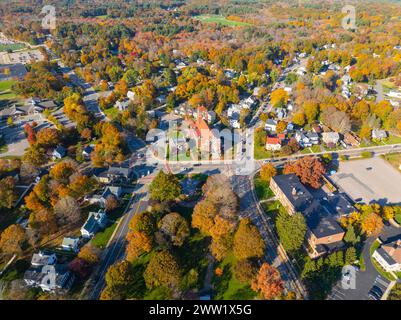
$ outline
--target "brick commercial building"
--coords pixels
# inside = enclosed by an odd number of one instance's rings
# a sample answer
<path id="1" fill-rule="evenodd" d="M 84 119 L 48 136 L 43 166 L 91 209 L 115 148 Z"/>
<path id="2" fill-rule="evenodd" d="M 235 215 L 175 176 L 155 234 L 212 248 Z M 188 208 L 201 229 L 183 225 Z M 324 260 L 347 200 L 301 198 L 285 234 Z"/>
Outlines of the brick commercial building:
<path id="1" fill-rule="evenodd" d="M 344 231 L 332 216 L 311 194 L 300 181 L 298 177 L 294 174 L 280 175 L 271 178 L 270 187 L 284 207 L 285 207 L 290 215 L 300 212 L 305 218 L 307 226 L 307 232 L 306 236 L 308 244 L 308 253 L 314 258 L 343 247 L 344 244 L 342 240 L 345 233 Z"/>

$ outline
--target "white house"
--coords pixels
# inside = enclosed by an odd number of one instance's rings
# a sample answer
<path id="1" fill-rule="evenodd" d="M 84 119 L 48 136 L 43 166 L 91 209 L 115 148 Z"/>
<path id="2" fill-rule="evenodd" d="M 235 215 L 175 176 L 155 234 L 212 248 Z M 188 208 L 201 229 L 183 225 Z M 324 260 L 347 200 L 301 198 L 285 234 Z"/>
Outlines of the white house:
<path id="1" fill-rule="evenodd" d="M 66 251 L 71 251 L 77 253 L 79 250 L 79 238 L 68 237 L 64 237 L 63 242 L 62 240 L 61 248 Z"/>
<path id="2" fill-rule="evenodd" d="M 66 150 L 65 148 L 61 146 L 57 146 L 54 150 L 52 154 L 53 160 L 61 159 L 66 156 Z"/>
<path id="3" fill-rule="evenodd" d="M 276 120 L 272 119 L 268 119 L 265 124 L 265 130 L 272 132 L 276 132 L 277 122 Z"/>
<path id="4" fill-rule="evenodd" d="M 106 225 L 107 217 L 105 213 L 101 211 L 97 212 L 90 212 L 88 217 L 85 223 L 81 228 L 81 233 L 82 237 L 87 238 L 92 238 L 98 230 L 105 227 Z"/>
<path id="5" fill-rule="evenodd" d="M 382 140 L 386 138 L 387 138 L 387 134 L 385 130 L 381 130 L 375 129 L 373 130 L 372 131 L 372 139 Z"/>
<path id="6" fill-rule="evenodd" d="M 136 96 L 135 92 L 131 91 L 128 91 L 127 94 L 127 98 L 130 100 L 134 100 L 135 98 L 135 94 Z"/>
<path id="7" fill-rule="evenodd" d="M 322 139 L 325 144 L 334 144 L 336 145 L 339 141 L 340 138 L 338 133 L 336 132 L 326 132 L 322 133 Z"/>
<path id="8" fill-rule="evenodd" d="M 117 101 L 115 104 L 115 107 L 120 111 L 122 112 L 123 111 L 127 110 L 129 105 L 130 101 L 129 99 L 125 99 L 121 101 Z"/>
<path id="9" fill-rule="evenodd" d="M 397 272 L 401 271 L 401 239 L 399 239 L 390 243 L 384 244 L 375 251 L 372 256 L 382 266 L 385 271 L 390 272 Z"/>
<path id="10" fill-rule="evenodd" d="M 31 265 L 37 267 L 37 266 L 52 265 L 56 264 L 57 260 L 57 258 L 55 254 L 53 253 L 47 253 L 43 251 L 39 251 L 39 253 L 34 253 L 31 260 Z"/>

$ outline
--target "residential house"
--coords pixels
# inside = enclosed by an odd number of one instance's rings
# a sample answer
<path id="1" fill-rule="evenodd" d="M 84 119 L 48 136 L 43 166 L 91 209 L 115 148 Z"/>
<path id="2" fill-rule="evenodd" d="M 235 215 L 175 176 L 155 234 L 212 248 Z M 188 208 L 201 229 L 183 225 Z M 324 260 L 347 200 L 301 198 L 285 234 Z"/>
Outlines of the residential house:
<path id="1" fill-rule="evenodd" d="M 344 230 L 340 226 L 338 222 L 323 208 L 319 201 L 315 199 L 312 195 L 300 181 L 298 177 L 294 174 L 280 175 L 271 178 L 270 187 L 281 203 L 287 210 L 290 215 L 300 212 L 305 218 L 307 226 L 307 232 L 306 237 L 308 245 L 308 252 L 311 257 L 315 258 L 344 246 L 344 244 L 342 240 L 345 234 Z"/>
<path id="2" fill-rule="evenodd" d="M 136 96 L 135 92 L 131 91 L 128 91 L 127 94 L 127 98 L 132 101 L 135 99 L 135 94 Z"/>
<path id="3" fill-rule="evenodd" d="M 193 112 L 193 116 L 195 120 L 197 119 L 199 115 L 201 116 L 203 120 L 207 121 L 208 124 L 213 123 L 215 119 L 215 113 L 208 110 L 203 106 L 199 106 L 196 111 L 197 112 Z"/>
<path id="4" fill-rule="evenodd" d="M 61 159 L 65 157 L 67 153 L 66 149 L 65 148 L 61 146 L 58 146 L 53 150 L 52 155 L 53 160 Z"/>
<path id="5" fill-rule="evenodd" d="M 385 244 L 382 244 L 372 255 L 375 259 L 383 268 L 387 272 L 401 272 L 401 239 Z"/>
<path id="6" fill-rule="evenodd" d="M 386 139 L 388 136 L 386 131 L 384 130 L 383 130 L 376 129 L 372 130 L 372 139 L 381 140 Z"/>
<path id="7" fill-rule="evenodd" d="M 128 166 L 111 166 L 107 169 L 99 169 L 95 170 L 94 175 L 99 181 L 100 182 L 105 184 L 118 183 L 130 183 L 133 177 L 133 169 Z"/>
<path id="8" fill-rule="evenodd" d="M 315 145 L 319 144 L 319 135 L 313 132 L 305 132 L 300 130 L 295 132 L 295 138 L 299 145 L 303 148 L 307 148 L 313 146 L 311 145 Z"/>
<path id="9" fill-rule="evenodd" d="M 53 253 L 49 253 L 44 251 L 39 251 L 38 253 L 34 253 L 31 260 L 31 265 L 35 267 L 47 265 L 52 265 L 56 264 L 57 260 L 57 256 Z"/>
<path id="10" fill-rule="evenodd" d="M 285 109 L 281 108 L 276 108 L 275 111 L 276 115 L 279 120 L 282 120 L 286 118 L 287 117 L 287 113 Z"/>
<path id="11" fill-rule="evenodd" d="M 130 100 L 128 99 L 124 99 L 120 101 L 117 101 L 114 106 L 121 112 L 127 110 L 130 103 Z"/>
<path id="12" fill-rule="evenodd" d="M 319 143 L 319 135 L 317 133 L 313 132 L 308 132 L 306 135 L 306 136 L 309 140 L 310 144 L 314 145 L 318 145 Z"/>
<path id="13" fill-rule="evenodd" d="M 155 99 L 158 103 L 162 105 L 166 103 L 166 95 L 161 95 L 157 97 L 155 98 L 157 99 Z"/>
<path id="14" fill-rule="evenodd" d="M 282 146 L 282 139 L 281 139 L 278 137 L 267 137 L 266 140 L 266 145 L 265 147 L 267 150 L 276 151 L 280 150 Z"/>
<path id="15" fill-rule="evenodd" d="M 81 233 L 82 237 L 87 238 L 92 238 L 98 231 L 106 226 L 107 221 L 107 217 L 105 213 L 101 211 L 97 211 L 99 212 L 90 212 L 88 217 L 86 221 L 82 227 L 81 228 Z"/>
<path id="16" fill-rule="evenodd" d="M 277 125 L 277 121 L 273 119 L 267 119 L 266 123 L 265 124 L 265 130 L 269 131 L 270 132 L 276 132 Z"/>
<path id="17" fill-rule="evenodd" d="M 0 119 L 7 119 L 11 117 L 13 119 L 15 119 L 21 116 L 24 116 L 28 114 L 28 110 L 27 109 L 23 107 L 19 107 L 14 104 L 14 105 L 8 108 L 2 109 L 0 112 Z"/>
<path id="18" fill-rule="evenodd" d="M 64 237 L 62 242 L 61 247 L 63 250 L 78 253 L 79 249 L 79 238 L 69 237 Z"/>
<path id="19" fill-rule="evenodd" d="M 94 146 L 92 145 L 88 145 L 90 146 L 85 146 L 82 151 L 82 156 L 83 156 L 85 160 L 90 160 L 90 158 L 91 154 L 94 149 Z"/>
<path id="20" fill-rule="evenodd" d="M 356 134 L 351 131 L 350 131 L 344 134 L 344 141 L 347 145 L 354 146 L 359 146 L 361 142 L 361 140 Z"/>
<path id="21" fill-rule="evenodd" d="M 336 132 L 323 132 L 322 135 L 322 139 L 324 143 L 328 145 L 330 144 L 335 145 L 339 142 L 340 138 L 339 134 Z"/>
<path id="22" fill-rule="evenodd" d="M 33 287 L 38 287 L 42 289 L 42 291 L 48 292 L 59 291 L 57 292 L 66 291 L 71 288 L 74 280 L 74 277 L 67 267 L 63 265 L 46 265 L 39 267 L 32 267 L 27 270 L 24 275 L 24 280 L 27 285 Z"/>

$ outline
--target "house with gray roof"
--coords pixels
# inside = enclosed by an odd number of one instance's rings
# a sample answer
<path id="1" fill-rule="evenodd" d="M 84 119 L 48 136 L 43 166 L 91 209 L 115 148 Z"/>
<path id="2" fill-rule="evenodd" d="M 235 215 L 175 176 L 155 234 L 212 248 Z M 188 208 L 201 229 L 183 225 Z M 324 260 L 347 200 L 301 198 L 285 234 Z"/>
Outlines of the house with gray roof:
<path id="1" fill-rule="evenodd" d="M 64 237 L 62 242 L 61 247 L 63 250 L 78 253 L 79 249 L 79 238 L 71 237 Z"/>
<path id="2" fill-rule="evenodd" d="M 54 265 L 57 261 L 57 258 L 55 254 L 53 253 L 48 253 L 44 251 L 39 251 L 38 253 L 34 253 L 31 260 L 31 265 L 34 266 Z"/>
<path id="3" fill-rule="evenodd" d="M 92 238 L 98 231 L 106 226 L 107 221 L 107 217 L 105 213 L 100 210 L 101 211 L 95 212 L 90 212 L 88 217 L 86 221 L 82 227 L 81 228 L 81 233 L 82 237 L 87 238 Z"/>

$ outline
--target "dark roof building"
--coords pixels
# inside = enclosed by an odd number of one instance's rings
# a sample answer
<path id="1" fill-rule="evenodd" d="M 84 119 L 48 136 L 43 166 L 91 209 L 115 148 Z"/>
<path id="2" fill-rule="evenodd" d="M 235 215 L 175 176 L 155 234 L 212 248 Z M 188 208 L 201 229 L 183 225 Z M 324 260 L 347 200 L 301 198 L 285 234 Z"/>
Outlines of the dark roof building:
<path id="1" fill-rule="evenodd" d="M 308 230 L 307 236 L 310 249 L 310 253 L 312 257 L 316 257 L 322 254 L 330 251 L 343 245 L 342 240 L 344 235 L 344 231 L 326 208 L 317 200 L 313 196 L 301 182 L 295 174 L 290 174 L 286 175 L 279 175 L 272 178 L 270 183 L 270 187 L 282 204 L 288 211 L 291 215 L 297 212 L 302 213 L 305 218 Z"/>

